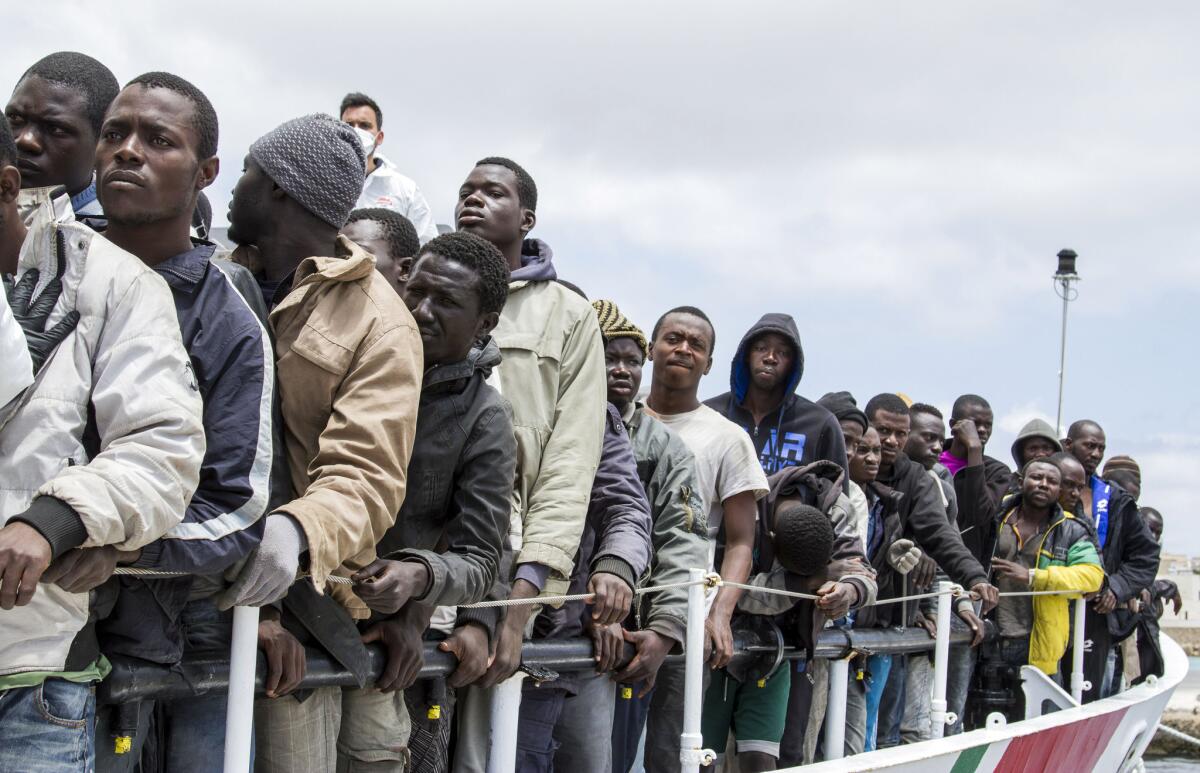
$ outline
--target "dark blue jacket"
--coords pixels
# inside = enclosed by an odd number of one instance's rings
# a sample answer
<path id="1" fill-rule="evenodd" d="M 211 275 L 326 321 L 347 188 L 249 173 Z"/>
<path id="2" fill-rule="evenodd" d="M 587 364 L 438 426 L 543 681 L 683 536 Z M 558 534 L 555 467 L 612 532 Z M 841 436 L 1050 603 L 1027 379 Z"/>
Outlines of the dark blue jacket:
<path id="1" fill-rule="evenodd" d="M 213 261 L 214 244 L 200 244 L 154 267 L 172 289 L 182 338 L 202 397 L 206 447 L 198 486 L 180 522 L 162 538 L 144 547 L 135 567 L 187 573 L 188 577 L 146 580 L 130 577 L 114 577 L 115 604 L 98 626 L 102 651 L 167 664 L 178 662 L 184 649 L 178 619 L 189 598 L 214 592 L 220 587 L 220 574 L 248 555 L 261 541 L 268 506 L 277 426 L 273 418 L 275 380 L 273 347 L 261 317 L 265 313 L 248 270 L 225 261 Z"/>
<path id="2" fill-rule="evenodd" d="M 267 509 L 273 452 L 272 415 L 274 384 L 274 358 L 271 343 L 263 324 L 226 272 L 247 270 L 229 263 L 220 268 L 211 261 L 215 246 L 202 243 L 154 267 L 172 289 L 184 346 L 189 354 L 202 397 L 206 448 L 198 485 L 181 522 L 160 539 L 144 548 L 136 566 L 195 574 L 218 574 L 246 556 L 260 541 L 264 524 L 262 517 Z"/>
<path id="3" fill-rule="evenodd" d="M 746 430 L 751 436 L 764 471 L 769 476 L 789 466 L 804 466 L 820 460 L 833 461 L 848 473 L 847 456 L 843 434 L 839 422 L 827 409 L 795 393 L 804 371 L 804 354 L 796 324 L 791 316 L 780 313 L 767 313 L 746 332 L 732 359 L 730 381 L 731 391 L 705 401 L 707 405 Z M 758 425 L 752 414 L 742 406 L 749 388 L 751 378 L 747 361 L 747 352 L 755 339 L 767 333 L 777 333 L 793 344 L 795 356 L 782 403 Z"/>

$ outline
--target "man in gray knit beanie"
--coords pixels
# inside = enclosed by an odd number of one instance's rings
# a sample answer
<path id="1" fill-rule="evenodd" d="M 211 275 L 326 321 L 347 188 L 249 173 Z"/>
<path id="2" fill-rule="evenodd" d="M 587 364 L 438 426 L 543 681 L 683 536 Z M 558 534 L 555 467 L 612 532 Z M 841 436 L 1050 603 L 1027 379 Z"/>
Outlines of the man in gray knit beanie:
<path id="1" fill-rule="evenodd" d="M 285 615 L 265 608 L 259 637 L 268 656 L 267 699 L 255 707 L 256 771 L 271 773 L 323 773 L 344 768 L 339 753 L 402 770 L 410 728 L 402 692 L 384 693 L 371 688 L 348 691 L 344 701 L 356 708 L 342 717 L 343 693 L 340 687 L 316 688 L 301 703 L 288 695 L 303 673 L 294 660 L 303 650 L 294 634 L 315 637 L 329 656 L 345 666 L 362 661 L 362 636 L 349 617 L 368 611 L 353 594 L 330 594 L 326 585 L 331 575 L 351 576 L 376 558 L 376 542 L 391 528 L 403 502 L 423 371 L 423 345 L 411 312 L 375 267 L 375 257 L 339 233 L 361 191 L 365 165 L 362 146 L 349 125 L 315 114 L 289 121 L 252 144 L 231 200 L 229 237 L 239 245 L 231 258 L 253 272 L 268 308 L 275 353 L 283 424 L 288 430 L 277 441 L 286 459 L 286 485 L 275 487 L 260 527 L 261 539 L 218 600 L 221 607 L 270 605 L 281 599 Z M 424 588 L 415 569 L 404 576 L 415 598 Z M 308 578 L 295 581 L 302 564 Z M 333 733 L 310 731 L 334 725 Z M 354 716 L 371 719 L 354 726 Z"/>
<path id="2" fill-rule="evenodd" d="M 326 114 L 314 114 L 287 121 L 252 144 L 248 154 L 278 186 L 309 211 L 339 230 L 345 223 L 362 189 L 365 172 L 365 157 L 362 145 L 352 127 Z"/>

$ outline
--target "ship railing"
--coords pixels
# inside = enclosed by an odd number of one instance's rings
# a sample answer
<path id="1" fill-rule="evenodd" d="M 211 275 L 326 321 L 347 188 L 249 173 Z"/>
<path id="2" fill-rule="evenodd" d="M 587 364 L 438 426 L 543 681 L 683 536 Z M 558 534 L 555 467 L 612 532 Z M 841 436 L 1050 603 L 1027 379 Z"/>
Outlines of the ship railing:
<path id="1" fill-rule="evenodd" d="M 98 686 L 98 702 L 118 705 L 147 700 L 177 700 L 200 695 L 228 693 L 224 770 L 241 772 L 249 769 L 254 697 L 264 691 L 266 668 L 257 648 L 258 608 L 234 607 L 231 656 L 190 656 L 171 668 L 125 657 L 112 657 L 112 673 Z M 829 691 L 824 728 L 825 758 L 836 759 L 843 757 L 849 661 L 859 653 L 898 655 L 933 650 L 934 681 L 930 717 L 930 737 L 940 738 L 957 717 L 947 710 L 947 676 L 950 644 L 970 643 L 973 632 L 951 627 L 952 604 L 967 592 L 950 582 L 940 582 L 932 592 L 875 601 L 876 606 L 926 599 L 937 600 L 936 629 L 932 639 L 923 627 L 878 629 L 826 628 L 816 637 L 812 658 L 830 660 Z M 716 760 L 716 752 L 704 748 L 701 730 L 705 636 L 706 595 L 726 584 L 749 591 L 816 601 L 816 595 L 727 582 L 714 573 L 691 569 L 689 581 L 637 590 L 641 594 L 682 587 L 689 589 L 684 653 L 667 656 L 666 663 L 684 662 L 685 682 L 680 760 L 682 773 L 693 773 Z M 511 773 L 515 770 L 517 730 L 524 670 L 493 688 L 488 773 Z M 591 639 L 533 640 L 523 645 L 521 662 L 536 672 L 584 672 L 595 668 Z M 744 665 L 756 660 L 761 673 L 770 673 L 786 661 L 809 657 L 807 651 L 786 646 L 777 628 L 770 624 L 747 630 L 734 630 L 734 665 Z M 1089 686 L 1083 675 L 1085 601 L 1078 591 L 1031 591 L 1000 594 L 1004 596 L 1075 595 L 1070 695 L 1077 706 Z M 308 649 L 306 675 L 297 689 L 361 685 L 359 677 L 319 650 Z M 418 680 L 442 679 L 456 670 L 457 658 L 426 642 Z M 474 607 L 496 607 L 591 599 L 588 594 L 481 602 Z M 382 646 L 368 646 L 367 684 L 381 676 L 387 660 Z M 625 644 L 624 663 L 633 657 L 632 645 Z M 154 571 L 117 572 L 162 575 Z"/>

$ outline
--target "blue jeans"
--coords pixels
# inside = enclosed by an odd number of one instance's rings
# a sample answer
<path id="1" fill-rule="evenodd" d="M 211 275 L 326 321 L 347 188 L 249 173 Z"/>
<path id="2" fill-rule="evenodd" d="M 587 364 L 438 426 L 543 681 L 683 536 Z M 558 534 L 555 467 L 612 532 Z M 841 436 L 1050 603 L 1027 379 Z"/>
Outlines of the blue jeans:
<path id="1" fill-rule="evenodd" d="M 131 717 L 136 708 L 138 719 L 130 753 L 115 756 L 112 742 L 118 712 L 116 707 L 104 707 L 99 727 L 100 749 L 97 762 L 98 773 L 123 773 L 137 769 L 138 765 L 171 773 L 203 773 L 221 769 L 223 762 L 227 696 L 221 693 L 168 702 L 144 701 L 141 706 L 127 706 L 122 713 Z M 232 613 L 219 611 L 211 598 L 189 601 L 180 614 L 185 656 L 201 653 L 219 653 L 228 657 L 231 638 Z M 134 731 L 131 725 L 124 732 Z"/>
<path id="2" fill-rule="evenodd" d="M 870 677 L 867 683 L 866 702 L 865 751 L 872 751 L 876 749 L 876 738 L 881 699 L 885 687 L 888 682 L 892 663 L 892 655 L 872 655 L 868 657 L 867 667 Z"/>
<path id="3" fill-rule="evenodd" d="M 953 724 L 947 726 L 945 734 L 950 735 L 963 733 L 963 717 L 970 684 L 979 650 L 966 644 L 952 644 L 949 649 L 946 696 L 947 704 L 947 711 L 955 714 L 957 718 Z M 952 630 L 967 627 L 956 615 L 952 620 Z"/>
<path id="4" fill-rule="evenodd" d="M 537 687 L 527 678 L 523 684 L 518 731 L 516 769 L 517 773 L 552 773 L 558 744 L 554 737 L 554 729 L 558 722 L 567 696 L 563 689 L 554 687 L 552 683 Z"/>
<path id="5" fill-rule="evenodd" d="M 615 703 L 612 733 L 612 773 L 629 773 L 640 761 L 637 754 L 649 712 L 653 691 L 642 698 L 637 697 L 637 693 L 643 687 L 640 683 L 632 686 L 622 685 L 631 689 L 630 697 L 618 696 Z"/>
<path id="6" fill-rule="evenodd" d="M 51 678 L 37 686 L 0 691 L 0 770 L 26 773 L 72 773 L 91 769 L 94 763 L 94 744 L 95 698 L 93 685 L 69 682 L 61 679 Z"/>
<path id="7" fill-rule="evenodd" d="M 894 655 L 892 659 L 890 671 L 881 695 L 877 717 L 876 749 L 895 747 L 901 743 L 901 727 L 906 702 L 907 662 L 907 655 Z"/>

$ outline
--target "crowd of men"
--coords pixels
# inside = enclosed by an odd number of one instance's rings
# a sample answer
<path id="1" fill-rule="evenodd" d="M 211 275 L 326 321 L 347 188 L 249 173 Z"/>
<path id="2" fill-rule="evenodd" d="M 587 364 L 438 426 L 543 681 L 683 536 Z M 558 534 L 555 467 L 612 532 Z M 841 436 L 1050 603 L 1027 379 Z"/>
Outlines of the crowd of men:
<path id="1" fill-rule="evenodd" d="M 734 630 L 772 624 L 808 653 L 824 627 L 935 626 L 931 600 L 876 606 L 875 601 L 921 594 L 943 577 L 962 587 L 953 624 L 973 634 L 951 652 L 948 710 L 973 727 L 966 696 L 984 665 L 1033 666 L 1062 681 L 1071 631 L 1067 595 L 1002 595 L 1031 589 L 1087 592 L 1089 700 L 1113 693 L 1127 676 L 1121 642 L 1144 645 L 1128 681 L 1155 671 L 1153 609 L 1171 590 L 1155 584 L 1162 516 L 1136 504 L 1141 472 L 1129 457 L 1105 459 L 1105 432 L 1095 421 L 1076 421 L 1063 438 L 1045 422 L 1031 420 L 1012 447 L 1013 466 L 986 454 L 994 413 L 985 398 L 964 394 L 948 416 L 898 394 L 799 396 L 805 352 L 793 317 L 770 312 L 742 336 L 730 363 L 729 392 L 701 403 L 700 384 L 713 368 L 716 328 L 699 307 L 671 308 L 646 333 L 611 300 L 592 301 L 559 275 L 550 247 L 535 237 L 538 190 L 530 173 L 509 158 L 489 157 L 463 169 L 452 232 L 439 235 L 418 187 L 381 154 L 383 111 L 365 94 L 348 94 L 337 117 L 317 113 L 287 121 L 250 144 L 228 212 L 231 253 L 208 239 L 212 213 L 202 192 L 219 176 L 217 115 L 204 93 L 178 75 L 151 71 L 121 86 L 107 67 L 82 53 L 56 52 L 33 64 L 16 83 L 0 126 L 0 263 L 8 304 L 0 304 L 0 477 L 0 771 L 209 771 L 221 769 L 225 695 L 96 707 L 95 690 L 117 656 L 174 668 L 189 656 L 229 652 L 232 606 L 258 605 L 267 683 L 255 707 L 254 769 L 262 771 L 484 771 L 488 765 L 490 693 L 519 669 L 524 641 L 591 637 L 595 670 L 523 683 L 516 758 L 519 771 L 678 771 L 684 666 L 666 657 L 684 646 L 688 569 L 715 569 L 727 583 L 708 599 L 703 740 L 750 772 L 818 760 L 830 669 L 810 657 L 764 674 L 734 659 Z M 849 672 L 846 754 L 930 738 L 930 656 L 858 656 Z M 360 687 L 304 687 L 308 654 L 320 652 L 360 679 Z M 444 682 L 417 681 L 427 640 L 458 661 Z M 367 680 L 371 643 L 387 651 L 382 675 Z M 475 602 L 540 598 L 546 602 L 479 608 Z M 807 592 L 818 600 L 767 593 L 765 589 Z"/>

